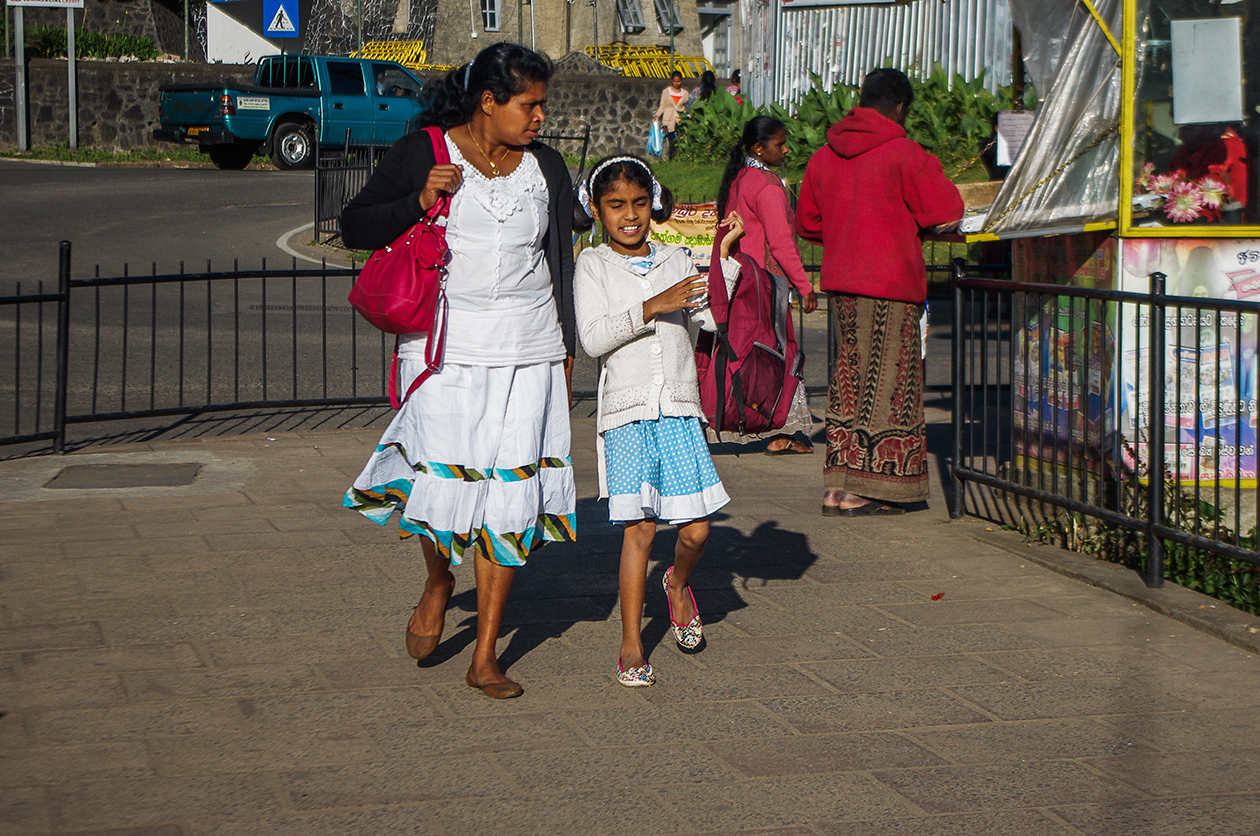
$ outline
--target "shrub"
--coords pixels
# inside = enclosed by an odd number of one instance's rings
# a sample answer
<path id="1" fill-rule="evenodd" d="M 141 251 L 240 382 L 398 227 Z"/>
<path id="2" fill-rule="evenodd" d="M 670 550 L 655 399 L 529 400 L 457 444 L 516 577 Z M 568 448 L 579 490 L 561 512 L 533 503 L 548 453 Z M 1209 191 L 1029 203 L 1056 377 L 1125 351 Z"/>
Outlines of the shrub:
<path id="1" fill-rule="evenodd" d="M 75 56 L 80 59 L 94 59 L 131 57 L 140 60 L 152 60 L 160 54 L 152 37 L 129 34 L 107 34 L 90 30 L 82 30 L 75 33 Z M 36 25 L 28 30 L 25 43 L 28 55 L 33 58 L 50 58 L 65 57 L 67 53 L 67 34 L 65 28 Z"/>
<path id="2" fill-rule="evenodd" d="M 858 87 L 837 84 L 828 92 L 817 75 L 810 74 L 811 87 L 791 109 L 773 103 L 768 109 L 738 104 L 733 97 L 721 90 L 679 123 L 678 158 L 699 163 L 722 163 L 741 134 L 744 124 L 755 115 L 767 113 L 782 121 L 788 130 L 789 174 L 798 178 L 811 154 L 826 143 L 826 131 L 858 102 Z M 984 88 L 984 74 L 969 82 L 957 73 L 951 78 L 939 65 L 923 78 L 910 77 L 916 95 L 905 125 L 909 136 L 939 158 L 948 177 L 955 178 L 977 163 L 985 146 L 993 139 L 996 113 L 1013 106 L 1012 87 L 1000 88 L 996 95 Z M 1027 87 L 1025 107 L 1033 109 L 1037 102 L 1031 86 Z"/>

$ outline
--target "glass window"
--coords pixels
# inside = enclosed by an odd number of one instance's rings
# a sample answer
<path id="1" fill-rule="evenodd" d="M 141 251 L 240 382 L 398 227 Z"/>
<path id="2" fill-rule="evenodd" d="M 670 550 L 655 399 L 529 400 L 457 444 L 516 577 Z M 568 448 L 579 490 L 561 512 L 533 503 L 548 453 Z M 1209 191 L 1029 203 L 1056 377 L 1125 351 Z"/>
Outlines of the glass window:
<path id="1" fill-rule="evenodd" d="M 360 64 L 356 62 L 348 62 L 328 61 L 327 66 L 330 79 L 330 94 L 335 95 L 365 95 L 362 69 Z"/>
<path id="2" fill-rule="evenodd" d="M 375 81 L 375 92 L 377 96 L 394 97 L 408 96 L 415 97 L 419 95 L 423 85 L 403 68 L 395 64 L 381 63 L 373 63 L 372 68 Z"/>
<path id="3" fill-rule="evenodd" d="M 1175 228 L 1194 236 L 1196 227 L 1256 225 L 1260 220 L 1255 178 L 1258 142 L 1257 109 L 1260 97 L 1260 0 L 1211 3 L 1200 0 L 1138 0 L 1135 35 L 1135 108 L 1133 122 L 1132 226 L 1138 228 Z"/>
<path id="4" fill-rule="evenodd" d="M 680 32 L 684 29 L 678 14 L 676 0 L 654 0 L 658 23 L 661 33 L 667 34 L 671 31 L 670 26 L 671 19 L 674 33 Z"/>
<path id="5" fill-rule="evenodd" d="M 483 30 L 489 32 L 495 32 L 499 31 L 500 25 L 500 15 L 499 0 L 481 0 L 481 12 L 483 23 Z"/>
<path id="6" fill-rule="evenodd" d="M 639 34 L 646 29 L 640 10 L 638 0 L 617 0 L 616 7 L 618 19 L 623 33 L 628 34 Z"/>

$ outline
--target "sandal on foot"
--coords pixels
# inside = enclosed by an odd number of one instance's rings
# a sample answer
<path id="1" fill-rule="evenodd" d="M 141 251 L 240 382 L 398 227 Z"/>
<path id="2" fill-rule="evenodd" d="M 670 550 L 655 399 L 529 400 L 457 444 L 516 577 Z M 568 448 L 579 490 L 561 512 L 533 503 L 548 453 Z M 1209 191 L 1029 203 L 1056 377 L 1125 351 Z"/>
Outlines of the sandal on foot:
<path id="1" fill-rule="evenodd" d="M 413 632 L 412 625 L 419 613 L 423 597 L 417 605 L 408 622 L 405 637 L 407 652 L 410 657 L 418 661 L 423 659 L 432 654 L 440 643 L 442 634 L 441 630 L 435 635 L 423 635 Z M 454 585 L 452 580 L 451 585 L 451 593 L 453 594 Z"/>
<path id="2" fill-rule="evenodd" d="M 801 455 L 812 454 L 815 449 L 811 446 L 807 446 L 793 438 L 786 447 L 775 449 L 766 448 L 765 455 L 770 456 L 793 455 Z"/>
<path id="3" fill-rule="evenodd" d="M 494 682 L 482 685 L 475 682 L 470 673 L 466 675 L 466 683 L 469 687 L 481 690 L 485 696 L 494 699 L 508 699 L 518 697 L 523 694 L 523 688 L 517 683 L 509 679 L 501 682 Z"/>
<path id="4" fill-rule="evenodd" d="M 677 644 L 684 650 L 695 650 L 700 644 L 703 638 L 703 628 L 694 596 L 689 586 L 684 589 L 692 600 L 694 616 L 690 622 L 681 624 L 675 620 L 671 602 L 669 596 L 668 583 L 671 576 L 673 567 L 671 567 L 664 572 L 663 585 L 666 595 L 670 622 Z"/>
<path id="5" fill-rule="evenodd" d="M 878 502 L 880 501 L 871 500 L 861 505 L 849 508 L 825 505 L 822 506 L 822 515 L 827 516 L 861 517 L 866 516 L 883 516 L 900 515 L 905 513 L 904 509 L 894 505 Z"/>
<path id="6" fill-rule="evenodd" d="M 654 673 L 650 664 L 646 662 L 642 665 L 625 669 L 622 664 L 621 658 L 619 656 L 617 680 L 620 684 L 627 687 L 644 687 L 653 685 L 655 681 Z"/>

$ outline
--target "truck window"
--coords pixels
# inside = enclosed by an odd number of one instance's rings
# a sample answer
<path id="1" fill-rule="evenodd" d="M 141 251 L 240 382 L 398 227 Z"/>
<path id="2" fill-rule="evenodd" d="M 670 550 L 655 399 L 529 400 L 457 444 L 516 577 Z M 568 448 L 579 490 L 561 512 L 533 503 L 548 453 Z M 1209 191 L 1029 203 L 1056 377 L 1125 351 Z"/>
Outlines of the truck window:
<path id="1" fill-rule="evenodd" d="M 262 86 L 292 89 L 317 89 L 313 65 L 309 58 L 297 56 L 266 58 L 260 66 L 257 83 Z"/>
<path id="2" fill-rule="evenodd" d="M 376 63 L 371 66 L 375 81 L 375 88 L 377 96 L 418 96 L 421 90 L 422 84 L 416 79 L 399 66 L 391 64 Z"/>
<path id="3" fill-rule="evenodd" d="M 356 62 L 340 62 L 328 61 L 326 65 L 328 70 L 330 81 L 330 95 L 365 95 L 362 67 Z"/>

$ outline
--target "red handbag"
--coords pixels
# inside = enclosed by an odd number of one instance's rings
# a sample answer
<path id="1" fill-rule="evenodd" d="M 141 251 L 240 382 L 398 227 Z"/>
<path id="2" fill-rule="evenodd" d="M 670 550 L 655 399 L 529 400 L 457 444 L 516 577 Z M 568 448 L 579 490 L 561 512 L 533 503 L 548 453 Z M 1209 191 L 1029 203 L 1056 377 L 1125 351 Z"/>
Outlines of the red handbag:
<path id="1" fill-rule="evenodd" d="M 397 392 L 398 353 L 396 340 L 389 382 L 389 393 L 392 406 L 396 409 L 429 377 L 440 369 L 443 359 L 447 316 L 445 219 L 449 211 L 450 196 L 443 194 L 423 218 L 384 249 L 375 251 L 364 264 L 349 294 L 348 301 L 369 323 L 383 331 L 397 335 L 427 332 L 424 369 L 411 384 L 400 402 Z M 428 126 L 436 164 L 448 164 L 450 160 L 442 130 Z"/>

